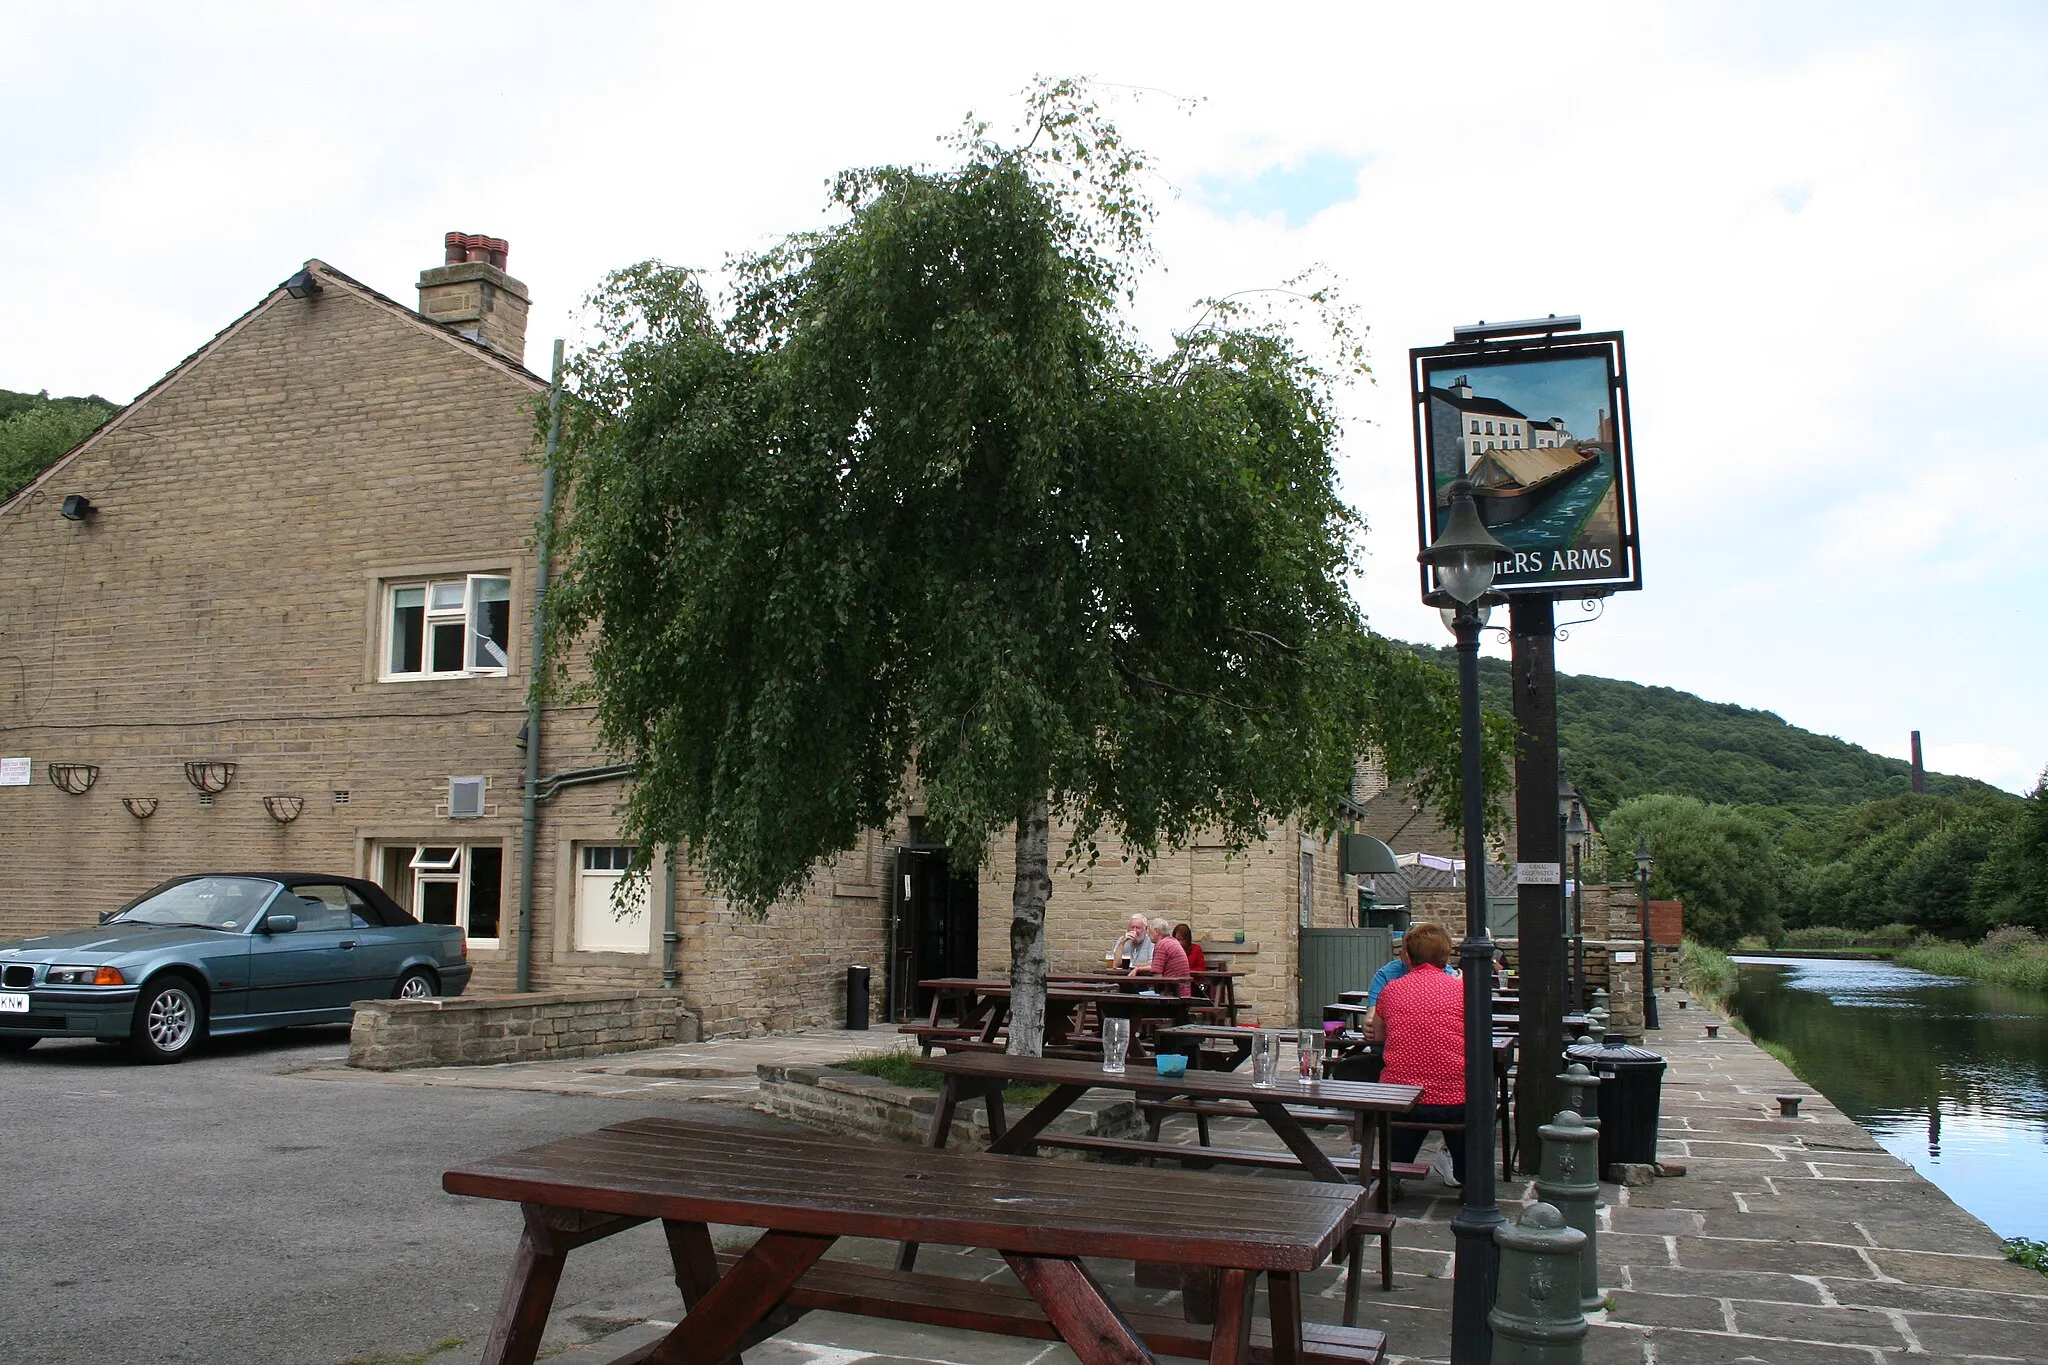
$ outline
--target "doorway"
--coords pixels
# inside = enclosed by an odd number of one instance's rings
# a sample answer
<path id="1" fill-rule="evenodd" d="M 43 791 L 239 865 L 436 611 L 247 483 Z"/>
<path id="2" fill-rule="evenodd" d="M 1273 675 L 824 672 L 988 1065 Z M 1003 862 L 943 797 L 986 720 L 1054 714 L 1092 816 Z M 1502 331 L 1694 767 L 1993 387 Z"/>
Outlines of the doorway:
<path id="1" fill-rule="evenodd" d="M 899 1022 L 923 1015 L 929 1008 L 930 1000 L 915 989 L 917 981 L 941 977 L 974 977 L 978 972 L 978 882 L 972 870 L 956 877 L 945 847 L 915 846 L 897 848 L 892 889 L 891 947 L 888 975 L 888 1017 Z"/>

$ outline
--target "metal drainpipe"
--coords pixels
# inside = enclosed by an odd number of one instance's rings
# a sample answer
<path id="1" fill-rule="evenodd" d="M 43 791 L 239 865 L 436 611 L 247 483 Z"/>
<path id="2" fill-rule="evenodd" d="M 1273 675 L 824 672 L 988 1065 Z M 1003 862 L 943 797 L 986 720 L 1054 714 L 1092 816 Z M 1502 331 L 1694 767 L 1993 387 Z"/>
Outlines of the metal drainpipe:
<path id="1" fill-rule="evenodd" d="M 530 991 L 532 962 L 531 939 L 542 727 L 541 693 L 544 669 L 545 626 L 544 601 L 548 587 L 550 567 L 545 532 L 554 505 L 556 485 L 554 463 L 559 441 L 561 386 L 564 344 L 558 337 L 554 343 L 548 402 L 549 417 L 541 493 L 540 534 L 536 559 L 528 705 L 527 738 L 521 821 L 521 861 L 515 989 L 520 992 Z"/>
<path id="2" fill-rule="evenodd" d="M 663 956 L 662 984 L 664 989 L 673 990 L 677 988 L 678 976 L 676 961 L 679 938 L 676 925 L 677 851 L 673 845 L 669 848 L 665 866 Z"/>

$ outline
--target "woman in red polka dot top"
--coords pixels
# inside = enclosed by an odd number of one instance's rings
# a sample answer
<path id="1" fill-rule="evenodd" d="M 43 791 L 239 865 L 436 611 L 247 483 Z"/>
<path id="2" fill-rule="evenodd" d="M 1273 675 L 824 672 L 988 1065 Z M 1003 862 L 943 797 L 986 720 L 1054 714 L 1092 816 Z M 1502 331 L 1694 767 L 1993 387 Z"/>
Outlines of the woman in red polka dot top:
<path id="1" fill-rule="evenodd" d="M 1386 985 L 1379 994 L 1376 1014 L 1385 1031 L 1383 1083 L 1418 1085 L 1423 1090 L 1414 1109 L 1403 1118 L 1413 1123 L 1464 1123 L 1465 1085 L 1464 1031 L 1461 982 L 1445 970 L 1454 950 L 1448 934 L 1438 925 L 1426 923 L 1413 926 L 1403 939 L 1411 970 Z M 1414 1161 L 1428 1130 L 1424 1127 L 1394 1129 L 1390 1154 L 1396 1162 Z M 1444 1132 L 1456 1179 L 1462 1183 L 1466 1169 L 1463 1132 Z"/>

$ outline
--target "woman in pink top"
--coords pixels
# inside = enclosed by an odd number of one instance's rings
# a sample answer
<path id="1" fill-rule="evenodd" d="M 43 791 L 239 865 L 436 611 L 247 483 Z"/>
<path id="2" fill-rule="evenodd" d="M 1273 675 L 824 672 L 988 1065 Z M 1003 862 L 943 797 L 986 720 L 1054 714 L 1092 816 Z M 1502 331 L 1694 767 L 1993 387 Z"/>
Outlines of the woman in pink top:
<path id="1" fill-rule="evenodd" d="M 1173 993 L 1183 997 L 1190 996 L 1190 967 L 1186 951 L 1172 933 L 1172 924 L 1163 918 L 1152 918 L 1148 924 L 1148 935 L 1153 944 L 1153 955 L 1150 962 L 1133 970 L 1132 975 L 1143 973 L 1156 975 L 1166 981 L 1175 982 Z"/>
<path id="2" fill-rule="evenodd" d="M 1412 965 L 1407 973 L 1385 985 L 1377 1002 L 1377 1017 L 1384 1029 L 1384 1066 L 1381 1083 L 1417 1085 L 1423 1090 L 1414 1109 L 1402 1118 L 1411 1123 L 1463 1123 L 1465 1116 L 1465 1071 L 1462 990 L 1460 980 L 1444 971 L 1453 951 L 1450 938 L 1440 926 L 1426 923 L 1412 926 L 1402 943 Z M 1428 1128 L 1395 1128 L 1390 1153 L 1394 1162 L 1414 1161 Z M 1462 1183 L 1465 1172 L 1465 1147 L 1462 1132 L 1444 1132 L 1457 1182 Z"/>

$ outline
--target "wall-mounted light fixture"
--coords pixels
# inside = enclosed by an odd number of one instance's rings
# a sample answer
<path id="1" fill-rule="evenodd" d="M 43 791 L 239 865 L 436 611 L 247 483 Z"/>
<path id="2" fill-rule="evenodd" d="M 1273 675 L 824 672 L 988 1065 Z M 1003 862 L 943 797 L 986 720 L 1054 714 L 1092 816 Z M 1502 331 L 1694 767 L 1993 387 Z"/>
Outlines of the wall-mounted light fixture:
<path id="1" fill-rule="evenodd" d="M 99 766 L 87 764 L 63 763 L 48 763 L 46 769 L 51 784 L 61 790 L 73 795 L 82 795 L 93 786 L 100 772 Z"/>
<path id="2" fill-rule="evenodd" d="M 322 286 L 309 270 L 302 269 L 287 280 L 284 287 L 289 295 L 296 299 L 306 299 L 322 291 Z"/>
<path id="3" fill-rule="evenodd" d="M 65 519 L 78 522 L 85 521 L 97 515 L 99 510 L 85 494 L 72 494 L 64 497 L 60 505 L 61 514 Z"/>
<path id="4" fill-rule="evenodd" d="M 156 812 L 159 802 L 156 796 L 122 797 L 122 804 L 132 816 L 139 820 L 147 820 Z"/>
<path id="5" fill-rule="evenodd" d="M 304 804 L 303 798 L 292 795 L 272 795 L 263 798 L 263 804 L 270 817 L 280 825 L 286 825 L 297 819 L 302 812 Z"/>
<path id="6" fill-rule="evenodd" d="M 204 795 L 212 795 L 224 791 L 233 781 L 237 766 L 234 762 L 211 760 L 184 763 L 184 773 L 189 784 Z"/>

